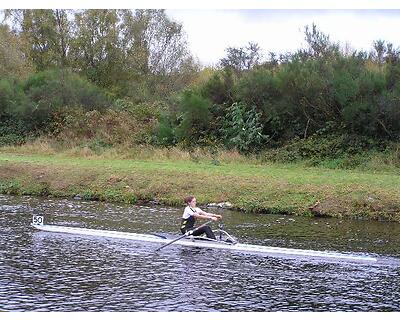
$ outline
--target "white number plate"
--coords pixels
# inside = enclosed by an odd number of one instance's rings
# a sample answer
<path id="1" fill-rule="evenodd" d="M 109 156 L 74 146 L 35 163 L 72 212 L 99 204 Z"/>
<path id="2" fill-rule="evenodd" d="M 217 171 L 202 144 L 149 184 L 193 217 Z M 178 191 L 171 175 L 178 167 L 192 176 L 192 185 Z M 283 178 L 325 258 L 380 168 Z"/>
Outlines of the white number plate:
<path id="1" fill-rule="evenodd" d="M 33 222 L 32 220 L 33 225 L 43 225 L 44 220 L 43 216 L 33 216 Z"/>

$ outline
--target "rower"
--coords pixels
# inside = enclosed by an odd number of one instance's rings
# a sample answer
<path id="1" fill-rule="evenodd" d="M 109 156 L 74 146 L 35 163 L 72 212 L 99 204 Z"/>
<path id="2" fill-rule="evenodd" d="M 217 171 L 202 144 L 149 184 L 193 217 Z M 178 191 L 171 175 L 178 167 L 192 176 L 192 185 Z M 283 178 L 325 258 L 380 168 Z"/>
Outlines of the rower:
<path id="1" fill-rule="evenodd" d="M 209 219 L 214 221 L 221 220 L 223 216 L 205 212 L 196 206 L 196 199 L 194 196 L 190 196 L 184 199 L 187 205 L 184 210 L 180 229 L 183 235 L 188 231 L 193 230 L 197 218 L 202 219 Z M 215 235 L 210 227 L 206 225 L 197 230 L 194 231 L 192 235 L 194 236 L 198 236 L 205 233 L 207 237 L 212 239 L 216 239 Z"/>

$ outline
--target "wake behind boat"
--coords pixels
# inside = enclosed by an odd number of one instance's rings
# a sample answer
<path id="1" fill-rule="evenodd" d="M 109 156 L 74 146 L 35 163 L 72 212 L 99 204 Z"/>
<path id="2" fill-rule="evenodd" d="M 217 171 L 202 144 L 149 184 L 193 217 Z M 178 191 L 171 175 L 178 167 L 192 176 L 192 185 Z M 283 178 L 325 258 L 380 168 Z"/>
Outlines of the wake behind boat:
<path id="1" fill-rule="evenodd" d="M 169 244 L 193 247 L 197 247 L 251 253 L 258 253 L 278 257 L 304 257 L 315 258 L 364 262 L 377 262 L 376 258 L 363 255 L 358 255 L 324 251 L 285 248 L 245 244 L 239 243 L 224 230 L 217 230 L 220 236 L 220 240 L 215 240 L 204 237 L 199 237 L 187 236 L 180 239 L 169 238 L 162 236 L 151 234 L 143 234 L 124 232 L 103 230 L 82 228 L 59 226 L 55 225 L 45 225 L 42 216 L 34 216 L 32 226 L 37 229 L 43 231 L 61 233 L 113 238 L 158 243 L 163 247 Z"/>

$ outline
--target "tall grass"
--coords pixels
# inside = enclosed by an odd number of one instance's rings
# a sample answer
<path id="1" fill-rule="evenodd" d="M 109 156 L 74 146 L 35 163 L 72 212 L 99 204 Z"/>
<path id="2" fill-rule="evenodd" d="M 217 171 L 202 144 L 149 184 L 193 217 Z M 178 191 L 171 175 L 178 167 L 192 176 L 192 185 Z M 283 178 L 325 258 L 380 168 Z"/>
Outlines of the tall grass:
<path id="1" fill-rule="evenodd" d="M 122 144 L 110 147 L 97 147 L 93 144 L 77 143 L 73 141 L 56 141 L 50 138 L 41 137 L 41 138 L 28 142 L 22 145 L 16 145 L 0 147 L 0 152 L 7 153 L 23 154 L 27 155 L 31 154 L 56 155 L 100 159 L 131 159 L 144 160 L 167 161 L 191 161 L 195 162 L 206 161 L 212 162 L 216 165 L 223 163 L 262 163 L 256 156 L 247 156 L 241 155 L 237 150 L 220 150 L 216 151 L 213 149 L 200 147 L 189 150 L 178 147 L 161 147 L 149 145 L 135 146 L 128 144 Z"/>
<path id="2" fill-rule="evenodd" d="M 288 154 L 286 149 L 265 151 L 260 154 L 243 155 L 236 150 L 219 149 L 208 147 L 200 147 L 188 149 L 177 146 L 171 147 L 165 147 L 150 145 L 133 145 L 128 142 L 112 146 L 99 143 L 95 140 L 56 140 L 52 138 L 43 136 L 38 139 L 29 141 L 25 144 L 0 147 L 0 152 L 19 154 L 56 155 L 80 158 L 105 159 L 127 159 L 157 161 L 176 161 L 207 162 L 215 165 L 230 164 L 255 164 L 260 165 L 276 163 L 281 164 L 289 164 L 304 167 L 315 167 L 331 169 L 350 169 L 362 171 L 385 172 L 400 174 L 400 143 L 393 144 L 384 151 L 365 151 L 351 155 L 342 154 L 335 158 L 298 158 L 291 161 L 287 160 Z"/>

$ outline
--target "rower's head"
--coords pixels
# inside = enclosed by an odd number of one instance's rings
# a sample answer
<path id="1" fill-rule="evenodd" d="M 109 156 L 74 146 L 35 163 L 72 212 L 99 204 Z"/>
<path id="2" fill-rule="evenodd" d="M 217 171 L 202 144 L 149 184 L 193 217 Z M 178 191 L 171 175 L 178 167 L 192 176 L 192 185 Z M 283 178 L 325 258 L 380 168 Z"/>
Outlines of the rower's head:
<path id="1" fill-rule="evenodd" d="M 190 196 L 185 198 L 185 202 L 188 206 L 192 207 L 196 207 L 196 198 L 194 196 Z"/>

